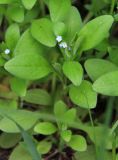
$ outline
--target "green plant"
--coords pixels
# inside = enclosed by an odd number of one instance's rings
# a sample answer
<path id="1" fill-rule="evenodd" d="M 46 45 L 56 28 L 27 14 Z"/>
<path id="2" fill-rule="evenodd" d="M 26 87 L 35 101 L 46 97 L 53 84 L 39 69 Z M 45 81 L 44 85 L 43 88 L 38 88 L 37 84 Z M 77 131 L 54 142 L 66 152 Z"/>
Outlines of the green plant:
<path id="1" fill-rule="evenodd" d="M 19 155 L 26 154 L 21 158 L 24 160 L 34 160 L 46 158 L 63 158 L 67 156 L 66 149 L 70 149 L 72 153 L 72 159 L 88 160 L 92 159 L 99 160 L 104 160 L 108 159 L 117 160 L 116 148 L 118 148 L 118 140 L 117 123 L 116 118 L 112 119 L 112 114 L 114 110 L 118 114 L 117 106 L 118 86 L 118 54 L 117 56 L 118 49 L 117 45 L 118 41 L 113 34 L 116 29 L 117 14 L 115 12 L 115 8 L 118 3 L 114 0 L 91 0 L 90 5 L 86 4 L 85 7 L 88 11 L 88 14 L 83 21 L 77 8 L 73 5 L 73 1 L 67 0 L 0 0 L 0 23 L 2 27 L 0 30 L 0 78 L 1 82 L 0 89 L 0 129 L 2 132 L 0 136 L 0 148 L 10 148 L 15 147 L 8 160 L 19 160 Z M 98 104 L 105 99 L 106 110 L 99 116 L 97 112 L 94 119 L 92 114 L 96 109 L 102 107 Z M 107 151 L 112 149 L 112 153 Z M 88 156 L 90 152 L 92 155 Z"/>

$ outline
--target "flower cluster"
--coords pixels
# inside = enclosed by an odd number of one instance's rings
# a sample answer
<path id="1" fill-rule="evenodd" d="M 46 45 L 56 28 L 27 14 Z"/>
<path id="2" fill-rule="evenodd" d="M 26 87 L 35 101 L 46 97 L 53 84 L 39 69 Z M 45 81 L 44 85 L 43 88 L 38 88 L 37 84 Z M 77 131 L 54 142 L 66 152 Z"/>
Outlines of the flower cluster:
<path id="1" fill-rule="evenodd" d="M 66 42 L 62 42 L 63 39 L 62 36 L 58 36 L 57 35 L 56 40 L 59 44 L 60 49 L 61 48 L 65 48 L 64 49 L 68 48 L 68 46 Z"/>

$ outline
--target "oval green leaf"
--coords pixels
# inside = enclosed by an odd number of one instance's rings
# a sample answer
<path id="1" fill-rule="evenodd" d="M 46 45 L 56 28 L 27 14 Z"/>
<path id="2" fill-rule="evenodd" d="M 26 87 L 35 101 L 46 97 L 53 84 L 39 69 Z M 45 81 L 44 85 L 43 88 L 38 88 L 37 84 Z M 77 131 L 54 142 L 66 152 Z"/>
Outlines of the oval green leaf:
<path id="1" fill-rule="evenodd" d="M 83 69 L 80 63 L 79 63 L 75 61 L 66 61 L 68 62 L 64 62 L 63 67 L 64 68 L 62 68 L 64 73 L 69 80 L 72 81 L 73 84 L 77 86 L 79 86 L 81 84 L 83 76 Z"/>
<path id="2" fill-rule="evenodd" d="M 38 20 L 33 21 L 31 28 L 31 32 L 33 37 L 38 41 L 43 44 L 49 47 L 54 47 L 56 44 L 56 38 L 53 32 L 53 26 L 52 22 L 48 19 L 47 18 L 43 18 Z"/>
<path id="3" fill-rule="evenodd" d="M 93 59 L 88 59 L 85 63 L 85 68 L 88 74 L 93 81 L 94 81 L 100 77 L 101 76 L 105 74 L 106 73 L 113 71 L 118 70 L 118 67 L 114 64 L 107 60 L 99 59 L 91 58 Z"/>
<path id="4" fill-rule="evenodd" d="M 73 149 L 77 151 L 86 151 L 87 147 L 87 145 L 86 141 L 84 137 L 80 135 L 73 135 L 71 139 L 68 143 L 69 146 Z"/>
<path id="5" fill-rule="evenodd" d="M 73 86 L 73 84 L 70 88 L 69 93 L 70 98 L 74 104 L 75 104 L 83 108 L 89 109 L 87 108 L 91 109 L 96 107 L 97 100 L 97 96 L 96 92 L 92 89 L 92 84 L 89 82 L 85 80 L 84 80 L 79 87 Z"/>
<path id="6" fill-rule="evenodd" d="M 53 124 L 49 122 L 41 122 L 37 124 L 34 129 L 35 132 L 38 133 L 45 135 L 50 135 L 56 132 L 57 130 L 56 126 Z"/>
<path id="7" fill-rule="evenodd" d="M 112 16 L 110 15 L 102 15 L 104 16 L 100 16 L 92 20 L 85 25 L 79 33 L 78 36 L 79 38 L 77 39 L 81 39 L 82 38 L 83 40 L 81 44 L 81 50 L 85 50 L 84 51 L 92 48 L 96 46 L 104 39 L 108 36 L 109 32 L 110 29 L 114 20 Z M 80 45 L 79 43 L 78 45 Z"/>

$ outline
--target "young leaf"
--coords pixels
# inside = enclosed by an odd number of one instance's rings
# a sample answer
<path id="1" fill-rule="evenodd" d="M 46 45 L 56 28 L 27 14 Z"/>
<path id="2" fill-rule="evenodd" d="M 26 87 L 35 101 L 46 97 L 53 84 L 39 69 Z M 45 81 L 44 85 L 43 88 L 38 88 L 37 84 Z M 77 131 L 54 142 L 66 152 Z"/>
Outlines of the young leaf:
<path id="1" fill-rule="evenodd" d="M 33 5 L 34 6 L 36 2 L 36 0 L 32 0 L 28 1 L 26 0 L 22 0 L 22 2 L 25 8 L 29 10 L 32 9 Z"/>
<path id="2" fill-rule="evenodd" d="M 87 147 L 86 141 L 84 137 L 80 135 L 73 135 L 71 138 L 71 139 L 67 144 L 73 149 L 77 151 L 86 151 Z"/>
<path id="3" fill-rule="evenodd" d="M 44 105 L 51 105 L 51 96 L 48 94 L 49 93 L 42 89 L 31 89 L 27 91 L 25 97 L 22 98 L 27 102 L 35 104 Z"/>
<path id="4" fill-rule="evenodd" d="M 37 146 L 37 151 L 38 149 L 39 153 L 44 154 L 48 153 L 50 150 L 52 146 L 52 143 L 45 140 L 43 140 L 39 142 Z"/>
<path id="5" fill-rule="evenodd" d="M 38 41 L 43 44 L 49 47 L 54 47 L 56 44 L 56 38 L 53 32 L 53 26 L 52 22 L 48 19 L 47 18 L 43 18 L 38 20 L 33 21 L 31 28 L 31 32 L 33 37 Z"/>
<path id="6" fill-rule="evenodd" d="M 95 91 L 104 95 L 113 96 L 118 96 L 118 84 L 117 86 L 118 78 L 118 71 L 115 71 L 108 73 L 102 76 L 95 81 L 93 85 L 93 88 Z"/>
<path id="7" fill-rule="evenodd" d="M 78 35 L 78 39 L 83 39 L 83 42 L 81 44 L 81 50 L 85 51 L 86 50 L 90 49 L 96 46 L 104 39 L 108 36 L 109 32 L 109 31 L 114 20 L 112 16 L 108 15 L 102 15 L 104 16 L 100 16 L 92 20 L 85 25 L 81 30 Z M 80 45 L 79 43 L 78 45 Z"/>
<path id="8" fill-rule="evenodd" d="M 62 137 L 64 141 L 69 142 L 71 138 L 72 134 L 71 130 L 65 130 L 61 132 L 61 137 Z"/>
<path id="9" fill-rule="evenodd" d="M 54 112 L 57 118 L 59 118 L 63 116 L 67 110 L 67 106 L 66 105 L 63 101 L 59 100 L 61 101 L 57 101 L 54 106 Z"/>
<path id="10" fill-rule="evenodd" d="M 63 67 L 63 71 L 66 76 L 66 78 L 67 76 L 69 80 L 72 81 L 73 84 L 77 86 L 79 86 L 81 84 L 83 76 L 83 69 L 80 63 L 79 63 L 75 61 L 66 61 L 68 62 L 64 62 Z"/>
<path id="11" fill-rule="evenodd" d="M 27 82 L 28 81 L 24 80 L 17 78 L 13 78 L 10 80 L 10 84 L 12 91 L 13 91 L 19 96 L 25 96 L 26 94 L 27 84 Z"/>
<path id="12" fill-rule="evenodd" d="M 8 47 L 10 49 L 13 51 L 13 49 L 14 49 L 16 45 L 18 40 L 19 40 L 20 36 L 20 30 L 18 25 L 16 24 L 11 24 L 8 28 L 5 35 L 5 40 Z"/>
<path id="13" fill-rule="evenodd" d="M 5 69 L 9 72 L 15 76 L 20 77 L 18 78 L 32 80 L 39 79 L 46 76 L 47 75 L 52 71 L 51 67 L 48 63 L 41 55 L 37 54 L 30 54 L 29 52 L 29 55 L 21 55 L 17 56 L 10 60 L 5 64 Z"/>
<path id="14" fill-rule="evenodd" d="M 71 4 L 70 0 L 50 0 L 49 2 L 49 6 L 50 14 L 52 21 L 56 21 L 55 22 L 59 21 L 63 21 L 69 12 L 71 5 Z"/>
<path id="15" fill-rule="evenodd" d="M 24 8 L 23 7 L 19 7 L 19 5 L 14 4 L 10 6 L 9 7 L 7 11 L 7 13 L 8 17 L 9 17 L 14 21 L 19 23 L 23 22 L 24 18 Z"/>
<path id="16" fill-rule="evenodd" d="M 56 132 L 57 130 L 56 126 L 53 124 L 49 122 L 41 122 L 37 124 L 34 129 L 35 132 L 38 133 L 45 135 L 50 135 Z"/>
<path id="17" fill-rule="evenodd" d="M 106 73 L 108 73 L 112 71 L 118 70 L 118 67 L 109 61 L 101 59 L 97 59 L 93 58 L 92 59 L 88 59 L 85 63 L 85 68 L 88 74 L 93 81 L 94 81 L 100 77 L 101 76 L 105 74 Z"/>
<path id="18" fill-rule="evenodd" d="M 69 91 L 69 95 L 73 103 L 83 108 L 89 109 L 88 108 L 89 108 L 92 109 L 90 108 L 95 108 L 96 106 L 97 100 L 97 96 L 96 92 L 94 92 L 92 88 L 92 84 L 89 82 L 85 80 L 84 80 L 79 87 L 73 86 L 73 85 L 71 86 Z"/>

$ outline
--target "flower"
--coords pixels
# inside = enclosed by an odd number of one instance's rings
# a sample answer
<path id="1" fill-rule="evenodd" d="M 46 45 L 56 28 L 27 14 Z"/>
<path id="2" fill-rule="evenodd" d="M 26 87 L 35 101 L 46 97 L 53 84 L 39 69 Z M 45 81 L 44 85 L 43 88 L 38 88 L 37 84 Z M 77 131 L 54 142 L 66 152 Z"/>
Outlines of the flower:
<path id="1" fill-rule="evenodd" d="M 62 36 L 57 36 L 56 39 L 57 42 L 61 42 L 62 40 Z"/>
<path id="2" fill-rule="evenodd" d="M 7 55 L 10 54 L 10 49 L 7 49 L 3 52 Z"/>
<path id="3" fill-rule="evenodd" d="M 59 44 L 60 49 L 61 48 L 65 48 L 64 49 L 68 47 L 66 42 L 63 42 Z"/>

